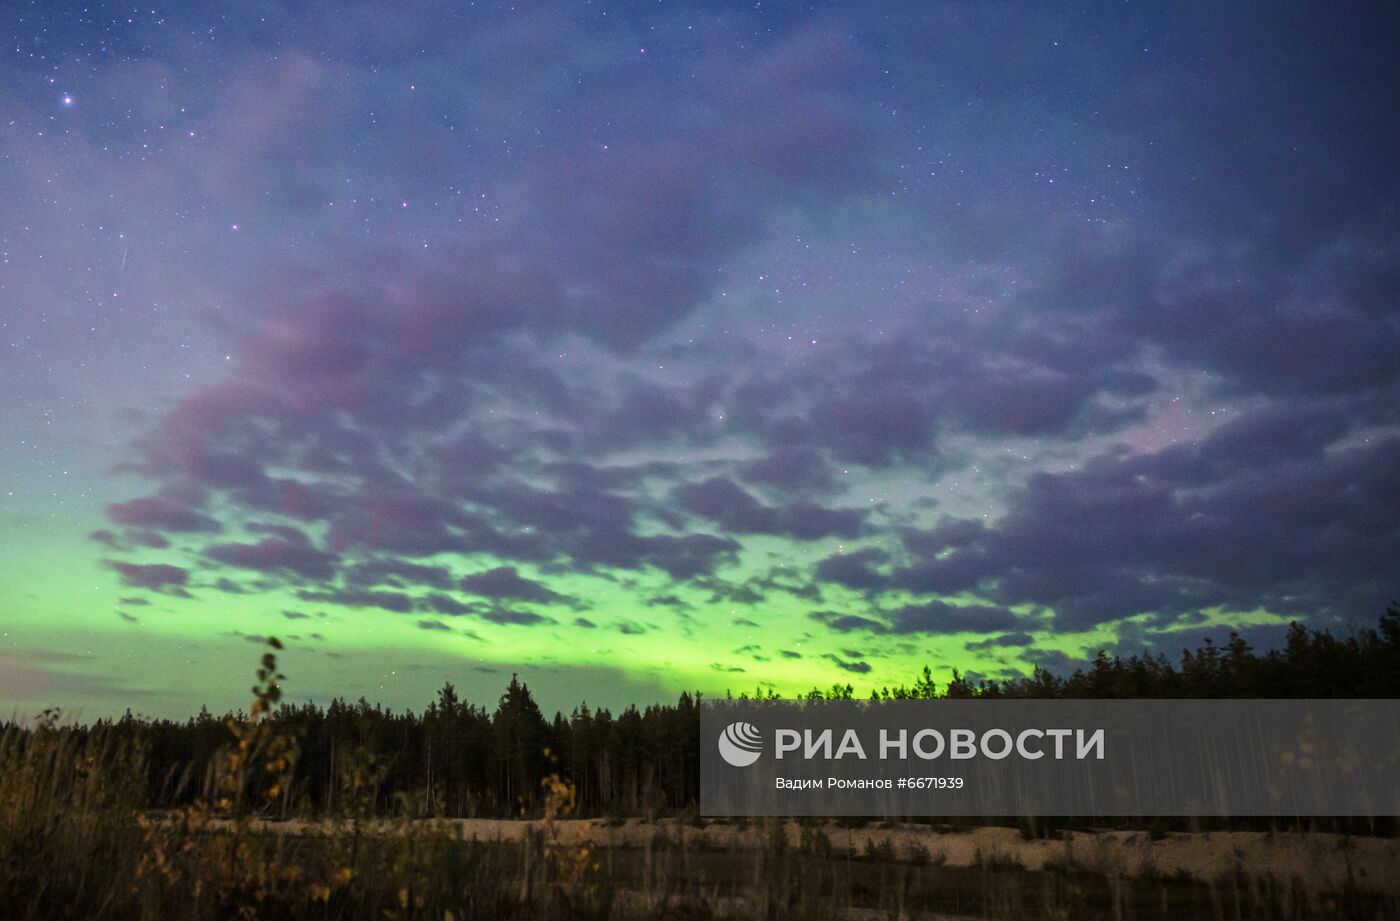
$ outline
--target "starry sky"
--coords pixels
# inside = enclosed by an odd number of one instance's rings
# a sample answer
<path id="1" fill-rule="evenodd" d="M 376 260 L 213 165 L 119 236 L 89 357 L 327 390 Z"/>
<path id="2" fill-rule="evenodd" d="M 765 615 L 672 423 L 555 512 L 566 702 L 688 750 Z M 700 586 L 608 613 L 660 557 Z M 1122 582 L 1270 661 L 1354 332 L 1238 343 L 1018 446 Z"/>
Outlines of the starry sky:
<path id="1" fill-rule="evenodd" d="M 444 680 L 485 703 L 518 671 L 550 708 L 651 702 L 679 692 L 905 683 L 924 665 L 986 677 L 1071 668 L 1096 648 L 1168 653 L 1236 628 L 1261 649 L 1278 644 L 1289 619 L 1345 630 L 1371 624 L 1400 592 L 1400 108 L 1400 21 L 1392 4 L 893 2 L 853 4 L 631 2 L 64 3 L 14 1 L 0 8 L 0 702 L 19 713 L 57 704 L 95 717 L 132 710 L 171 717 L 241 704 L 261 638 L 283 637 L 289 696 L 323 702 L 335 695 L 421 708 Z"/>

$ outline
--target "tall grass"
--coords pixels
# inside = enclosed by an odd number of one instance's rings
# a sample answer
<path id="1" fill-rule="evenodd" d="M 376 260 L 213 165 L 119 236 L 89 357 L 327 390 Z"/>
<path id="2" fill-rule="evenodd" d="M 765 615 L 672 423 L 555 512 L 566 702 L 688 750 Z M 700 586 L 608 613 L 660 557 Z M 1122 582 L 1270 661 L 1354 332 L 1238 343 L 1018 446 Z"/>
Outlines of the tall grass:
<path id="1" fill-rule="evenodd" d="M 167 790 L 186 788 L 188 805 L 159 813 L 147 810 L 151 792 L 145 752 L 111 725 L 79 732 L 48 711 L 31 726 L 0 730 L 0 918 L 5 921 L 275 919 L 513 919 L 744 918 L 793 919 L 918 917 L 922 911 L 957 917 L 1013 918 L 1396 919 L 1400 913 L 1396 900 L 1366 895 L 1351 885 L 1339 892 L 1318 892 L 1227 866 L 1215 880 L 1092 872 L 1067 865 L 1029 872 L 1014 860 L 993 855 L 971 867 L 950 867 L 921 845 L 906 854 L 875 834 L 859 852 L 841 849 L 815 824 L 760 823 L 761 843 L 711 850 L 699 828 L 672 827 L 638 848 L 596 848 L 584 825 L 574 821 L 575 789 L 555 775 L 543 783 L 543 817 L 515 840 L 466 840 L 462 824 L 423 812 L 424 798 L 403 795 L 392 820 L 375 817 L 375 791 L 383 770 L 363 751 L 343 760 L 336 810 L 305 828 L 282 822 L 297 768 L 298 742 L 267 719 L 281 696 L 275 639 L 261 658 L 248 715 L 228 723 L 228 741 L 202 778 L 188 771 L 162 779 Z"/>

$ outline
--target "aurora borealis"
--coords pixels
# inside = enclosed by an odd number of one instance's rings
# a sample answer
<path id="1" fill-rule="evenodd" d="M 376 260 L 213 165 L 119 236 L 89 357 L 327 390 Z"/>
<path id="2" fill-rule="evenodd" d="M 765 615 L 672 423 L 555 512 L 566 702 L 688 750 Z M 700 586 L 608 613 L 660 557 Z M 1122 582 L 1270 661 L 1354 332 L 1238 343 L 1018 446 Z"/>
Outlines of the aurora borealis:
<path id="1" fill-rule="evenodd" d="M 0 426 L 0 703 L 26 713 L 44 706 L 175 716 L 238 705 L 261 637 L 283 637 L 292 699 L 349 697 L 419 708 L 445 680 L 484 703 L 517 671 L 549 707 L 646 703 L 680 691 L 907 683 L 923 665 L 986 677 L 1073 666 L 1094 649 L 1176 651 L 1236 627 L 1259 648 L 1277 644 L 1289 619 L 1340 629 L 1370 624 L 1397 592 L 1400 551 L 1400 150 L 1395 9 L 1381 5 L 900 3 L 821 5 L 730 3 L 430 3 L 6 4 L 0 10 Z"/>

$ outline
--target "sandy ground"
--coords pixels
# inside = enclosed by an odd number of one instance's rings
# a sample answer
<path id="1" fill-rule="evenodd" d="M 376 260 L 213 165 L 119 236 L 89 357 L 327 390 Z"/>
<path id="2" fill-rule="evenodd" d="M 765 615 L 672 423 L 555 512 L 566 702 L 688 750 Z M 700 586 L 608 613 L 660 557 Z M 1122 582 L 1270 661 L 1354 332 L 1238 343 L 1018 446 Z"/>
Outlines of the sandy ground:
<path id="1" fill-rule="evenodd" d="M 1054 840 L 1024 840 L 1016 828 L 988 827 L 946 833 L 921 825 L 873 825 L 851 829 L 828 824 L 821 826 L 836 854 L 864 852 L 868 839 L 878 845 L 891 841 L 899 858 L 909 858 L 922 846 L 933 861 L 964 868 L 983 860 L 1015 861 L 1029 870 L 1057 863 L 1114 875 L 1133 876 L 1185 872 L 1203 882 L 1231 872 L 1237 865 L 1250 876 L 1300 882 L 1311 891 L 1340 890 L 1351 878 L 1360 890 L 1400 896 L 1400 840 L 1317 833 L 1216 832 L 1172 833 L 1155 841 L 1144 831 L 1069 832 Z M 566 841 L 586 841 L 594 847 L 644 848 L 655 845 L 659 835 L 683 847 L 716 851 L 744 850 L 762 848 L 772 826 L 754 822 L 746 826 L 712 823 L 699 827 L 674 821 L 609 823 L 602 820 L 556 821 L 555 833 Z M 520 840 L 531 828 L 541 829 L 540 821 L 472 819 L 446 820 L 461 838 L 488 841 Z M 267 830 L 290 834 L 335 833 L 334 824 L 291 821 L 265 824 Z M 790 841 L 796 846 L 802 830 L 795 821 L 784 823 Z M 381 830 L 391 834 L 396 827 L 385 823 Z"/>

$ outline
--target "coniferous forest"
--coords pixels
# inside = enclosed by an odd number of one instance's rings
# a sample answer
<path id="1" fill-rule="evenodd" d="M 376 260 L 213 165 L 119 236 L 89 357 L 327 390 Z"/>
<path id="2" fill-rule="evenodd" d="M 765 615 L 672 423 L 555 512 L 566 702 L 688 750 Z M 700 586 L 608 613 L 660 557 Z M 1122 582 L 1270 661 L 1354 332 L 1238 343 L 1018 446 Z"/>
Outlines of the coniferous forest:
<path id="1" fill-rule="evenodd" d="M 626 708 L 617 714 L 581 703 L 569 713 L 544 714 L 525 684 L 514 677 L 497 701 L 466 701 L 448 682 L 422 711 L 395 711 L 364 701 L 333 700 L 328 706 L 282 702 L 279 683 L 269 680 L 271 707 L 265 723 L 274 735 L 297 739 L 299 756 L 271 817 L 314 816 L 335 810 L 351 777 L 373 812 L 388 815 L 404 809 L 452 817 L 509 817 L 538 814 L 545 779 L 554 775 L 574 785 L 576 813 L 584 816 L 673 815 L 693 810 L 698 800 L 698 696 L 683 692 L 675 703 Z M 1015 681 L 968 681 L 955 670 L 943 684 L 927 667 L 909 684 L 878 688 L 870 696 L 881 699 L 1000 698 L 1400 698 L 1400 608 L 1391 605 L 1375 627 L 1342 637 L 1294 623 L 1283 646 L 1260 654 L 1235 633 L 1225 646 L 1206 641 L 1173 661 L 1161 654 L 1119 657 L 1100 652 L 1089 665 L 1061 678 L 1042 669 Z M 144 719 L 132 714 L 70 729 L 84 737 L 85 746 L 129 750 L 140 754 L 152 809 L 180 805 L 204 790 L 234 727 L 249 720 L 245 712 L 217 716 L 204 711 L 185 722 Z M 850 684 L 809 691 L 808 698 L 852 698 L 858 693 Z M 22 745 L 28 731 L 24 725 L 0 726 L 10 745 Z M 50 725 L 62 719 L 51 712 L 43 717 Z"/>

